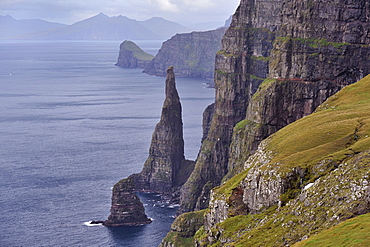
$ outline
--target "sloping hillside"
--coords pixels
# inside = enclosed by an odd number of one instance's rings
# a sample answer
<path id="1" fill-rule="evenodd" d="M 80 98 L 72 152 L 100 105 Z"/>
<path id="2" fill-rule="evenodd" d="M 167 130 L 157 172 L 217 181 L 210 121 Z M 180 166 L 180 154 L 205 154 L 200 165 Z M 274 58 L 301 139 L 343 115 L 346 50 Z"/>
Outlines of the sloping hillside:
<path id="1" fill-rule="evenodd" d="M 282 129 L 261 143 L 256 153 L 245 162 L 244 171 L 231 179 L 223 185 L 213 190 L 211 197 L 210 207 L 205 217 L 205 226 L 197 233 L 196 238 L 199 245 L 225 246 L 286 246 L 307 238 L 321 231 L 331 227 L 347 219 L 370 212 L 370 191 L 368 186 L 370 179 L 370 75 L 362 80 L 345 88 L 330 98 L 319 107 L 316 112 L 293 123 Z"/>

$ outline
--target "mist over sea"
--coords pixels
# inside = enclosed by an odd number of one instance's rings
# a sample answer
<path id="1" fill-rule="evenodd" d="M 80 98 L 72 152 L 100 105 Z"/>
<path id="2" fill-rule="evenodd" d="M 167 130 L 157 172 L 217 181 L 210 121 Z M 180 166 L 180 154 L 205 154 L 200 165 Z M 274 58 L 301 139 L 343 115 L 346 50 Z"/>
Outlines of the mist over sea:
<path id="1" fill-rule="evenodd" d="M 83 223 L 93 220 L 105 220 L 109 214 L 111 195 L 111 187 L 117 182 L 133 173 L 140 172 L 147 156 L 153 130 L 160 117 L 164 96 L 165 78 L 149 76 L 142 73 L 140 69 L 125 69 L 114 66 L 117 59 L 120 42 L 82 41 L 0 41 L 0 205 L 1 211 L 0 246 L 157 246 L 170 228 L 177 207 L 162 202 L 158 196 L 153 194 L 141 194 L 148 216 L 153 218 L 153 223 L 145 226 L 108 228 L 103 226 L 87 226 Z M 206 80 L 200 79 L 176 78 L 177 85 L 183 108 L 183 115 L 186 159 L 195 159 L 199 150 L 202 131 L 201 127 L 202 113 L 205 107 L 214 101 L 214 90 L 205 87 Z M 143 41 L 138 43 L 145 51 L 155 54 L 161 45 L 162 41 Z"/>

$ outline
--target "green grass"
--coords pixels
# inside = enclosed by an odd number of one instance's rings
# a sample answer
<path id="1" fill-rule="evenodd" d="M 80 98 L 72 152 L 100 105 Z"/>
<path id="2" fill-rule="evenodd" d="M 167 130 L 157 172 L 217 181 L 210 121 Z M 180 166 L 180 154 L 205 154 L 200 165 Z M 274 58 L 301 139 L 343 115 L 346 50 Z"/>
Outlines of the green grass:
<path id="1" fill-rule="evenodd" d="M 332 42 L 330 42 L 325 39 L 321 39 L 303 38 L 299 38 L 283 37 L 279 37 L 275 40 L 279 42 L 286 43 L 291 41 L 296 42 L 298 42 L 302 44 L 306 44 L 311 47 L 314 48 L 324 47 L 328 47 L 330 46 L 338 49 L 339 48 L 346 45 L 351 45 L 350 43 Z"/>
<path id="2" fill-rule="evenodd" d="M 348 154 L 358 153 L 370 148 L 370 107 L 370 75 L 354 85 L 348 86 L 322 104 L 316 112 L 289 125 L 271 136 L 269 145 L 272 151 L 276 154 L 271 162 L 274 163 L 279 162 L 289 168 L 299 166 L 303 167 L 313 165 L 322 160 L 327 159 L 342 161 Z"/>
<path id="3" fill-rule="evenodd" d="M 316 191 L 316 197 L 311 198 L 315 202 L 310 206 L 305 206 L 299 201 L 291 200 L 298 195 L 301 188 L 293 188 L 282 196 L 285 203 L 294 201 L 297 208 L 293 210 L 289 205 L 277 209 L 273 207 L 254 215 L 241 215 L 229 218 L 215 226 L 211 230 L 221 234 L 220 239 L 227 238 L 235 240 L 226 246 L 285 246 L 285 243 L 293 243 L 307 234 L 314 234 L 336 223 L 329 220 L 334 214 L 339 215 L 342 220 L 353 217 L 353 212 L 340 204 L 330 204 L 331 199 L 330 192 L 321 198 L 325 190 L 324 186 L 342 186 L 342 191 L 346 190 L 346 184 L 334 184 L 340 176 L 345 176 L 346 182 L 359 181 L 360 177 L 364 175 L 364 171 L 368 171 L 368 157 L 363 165 L 355 155 L 370 149 L 370 75 L 355 84 L 348 86 L 330 98 L 319 107 L 316 112 L 293 123 L 280 130 L 268 138 L 265 151 L 272 152 L 269 163 L 265 165 L 260 165 L 260 169 L 276 168 L 276 176 L 283 177 L 295 168 L 301 167 L 307 172 L 303 182 L 312 182 L 319 177 L 325 178 L 334 172 L 335 167 L 340 164 L 351 165 L 351 174 L 334 174 L 330 181 L 335 185 L 327 184 Z M 247 175 L 250 170 L 245 170 L 214 190 L 217 197 L 229 198 L 234 190 Z M 343 237 L 343 242 L 333 242 L 339 244 L 334 246 L 370 246 L 361 236 L 356 236 L 354 231 L 349 237 Z M 349 200 L 347 206 L 355 207 L 366 202 Z M 235 128 L 240 128 L 250 123 L 242 120 Z M 265 86 L 268 87 L 275 80 L 265 80 Z M 322 201 L 326 201 L 325 206 L 318 203 Z M 313 243 L 319 246 L 332 246 L 324 244 L 320 245 Z M 309 212 L 311 216 L 304 216 Z M 369 221 L 370 215 L 365 217 Z M 282 227 L 284 223 L 289 227 Z M 321 165 L 324 160 L 325 166 Z M 301 211 L 304 207 L 306 211 Z"/>
<path id="4" fill-rule="evenodd" d="M 352 219 L 350 219 L 341 223 L 336 226 L 322 232 L 304 241 L 299 242 L 292 246 L 297 247 L 344 247 L 348 246 L 355 247 L 366 247 L 370 246 L 370 214 L 365 214 Z"/>
<path id="5" fill-rule="evenodd" d="M 135 57 L 141 60 L 148 61 L 152 60 L 154 57 L 154 56 L 145 52 L 138 46 L 133 42 L 131 41 L 127 41 L 126 39 L 121 45 L 121 49 L 123 48 L 127 50 L 132 51 Z"/>

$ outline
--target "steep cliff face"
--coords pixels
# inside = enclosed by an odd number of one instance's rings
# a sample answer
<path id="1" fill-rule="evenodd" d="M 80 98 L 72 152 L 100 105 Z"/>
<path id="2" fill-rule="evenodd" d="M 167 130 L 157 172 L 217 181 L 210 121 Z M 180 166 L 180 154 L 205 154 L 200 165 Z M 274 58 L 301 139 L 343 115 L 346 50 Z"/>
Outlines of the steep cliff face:
<path id="1" fill-rule="evenodd" d="M 130 41 L 125 40 L 127 41 L 122 42 L 120 46 L 119 56 L 116 65 L 125 68 L 145 68 L 150 62 L 150 61 L 155 57 L 150 54 L 146 53 L 138 46 L 137 46 L 134 42 Z"/>
<path id="2" fill-rule="evenodd" d="M 224 180 L 228 179 L 242 171 L 244 168 L 244 163 L 247 158 L 256 151 L 258 146 L 261 141 L 285 126 L 297 120 L 310 114 L 323 102 L 330 96 L 337 92 L 341 89 L 341 85 L 335 82 L 328 81 L 316 82 L 300 80 L 276 80 L 272 79 L 264 81 L 260 88 L 252 98 L 246 114 L 246 119 L 237 124 L 234 130 L 230 147 L 230 157 L 228 165 L 228 173 Z"/>
<path id="3" fill-rule="evenodd" d="M 329 4 L 322 1 L 307 1 L 303 3 L 291 0 L 287 1 L 262 1 L 242 0 L 222 41 L 222 49 L 217 54 L 215 80 L 216 90 L 215 111 L 207 137 L 204 141 L 194 171 L 182 189 L 181 198 L 181 212 L 207 207 L 209 189 L 220 184 L 223 177 L 228 173 L 225 180 L 243 170 L 243 163 L 254 152 L 261 141 L 281 128 L 310 113 L 328 97 L 347 85 L 355 82 L 370 73 L 369 66 L 370 49 L 368 44 L 369 28 L 369 4 L 361 0 L 347 2 L 333 1 Z"/>
<path id="4" fill-rule="evenodd" d="M 158 53 L 152 61 L 148 64 L 143 72 L 152 75 L 165 76 L 164 72 L 168 66 L 174 66 L 176 69 L 176 76 L 183 77 L 190 77 L 213 78 L 215 60 L 214 62 L 214 55 L 220 48 L 221 40 L 226 28 L 221 28 L 216 30 L 204 32 L 195 32 L 175 35 L 164 43 Z"/>
<path id="5" fill-rule="evenodd" d="M 152 136 L 152 141 L 149 151 L 149 155 L 140 174 L 135 175 L 136 188 L 142 190 L 147 190 L 164 193 L 171 193 L 184 183 L 193 169 L 194 165 L 194 162 L 185 160 L 184 153 L 183 127 L 182 118 L 182 109 L 175 83 L 174 67 L 169 67 L 167 70 L 166 87 L 165 91 L 166 97 L 163 105 L 160 123 L 157 124 Z"/>
<path id="6" fill-rule="evenodd" d="M 114 185 L 112 192 L 112 196 L 111 213 L 107 220 L 102 223 L 106 226 L 129 226 L 142 225 L 151 223 L 151 220 L 146 216 L 144 208 L 138 196 L 134 193 L 135 185 L 133 178 L 128 178 L 120 181 Z"/>
<path id="7" fill-rule="evenodd" d="M 205 224 L 197 234 L 196 239 L 198 246 L 210 245 L 215 246 L 235 245 L 250 246 L 289 246 L 314 234 L 337 224 L 346 219 L 370 212 L 369 185 L 370 116 L 369 112 L 370 86 L 370 75 L 359 82 L 343 89 L 321 105 L 316 112 L 291 124 L 275 133 L 260 144 L 256 152 L 245 161 L 243 171 L 212 191 L 210 206 L 205 218 Z"/>
<path id="8" fill-rule="evenodd" d="M 197 161 L 195 169 L 191 176 L 182 188 L 180 200 L 181 200 L 181 211 L 184 212 L 207 207 L 209 198 L 208 195 L 211 188 L 218 185 L 227 172 L 227 166 L 232 132 L 234 125 L 245 118 L 246 111 L 250 98 L 256 91 L 259 85 L 268 75 L 268 61 L 275 37 L 273 30 L 277 29 L 277 24 L 272 24 L 268 21 L 268 17 L 255 16 L 255 6 L 246 4 L 242 2 L 234 16 L 230 27 L 226 32 L 222 42 L 222 49 L 217 53 L 216 58 L 215 86 L 216 92 L 215 109 L 207 137 L 203 142 Z M 254 25 L 254 17 L 264 24 L 258 25 Z M 271 13 L 278 13 L 275 10 Z M 261 7 L 264 11 L 269 11 Z"/>

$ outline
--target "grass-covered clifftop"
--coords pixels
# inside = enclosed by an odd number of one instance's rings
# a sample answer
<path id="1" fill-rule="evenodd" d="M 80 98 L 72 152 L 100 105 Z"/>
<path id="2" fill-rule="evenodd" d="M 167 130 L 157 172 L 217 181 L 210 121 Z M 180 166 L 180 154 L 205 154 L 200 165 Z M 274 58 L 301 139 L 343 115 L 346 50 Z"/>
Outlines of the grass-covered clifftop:
<path id="1" fill-rule="evenodd" d="M 214 190 L 210 207 L 205 219 L 205 226 L 198 231 L 195 238 L 199 246 L 284 246 L 293 244 L 323 231 L 349 218 L 370 212 L 370 191 L 368 187 L 370 181 L 370 75 L 360 81 L 343 89 L 323 103 L 314 113 L 287 126 L 265 140 L 260 146 L 256 153 L 246 161 L 244 171 Z"/>
<path id="2" fill-rule="evenodd" d="M 137 45 L 134 42 L 126 40 L 125 41 L 121 43 L 120 48 L 119 56 L 116 65 L 121 67 L 128 68 L 145 68 L 145 67 L 154 57 L 154 56 L 145 52 Z"/>
<path id="3" fill-rule="evenodd" d="M 130 41 L 125 41 L 121 44 L 120 48 L 129 51 L 131 51 L 136 58 L 142 60 L 149 61 L 153 59 L 154 57 L 154 56 L 145 52 L 137 45 L 134 42 Z"/>

